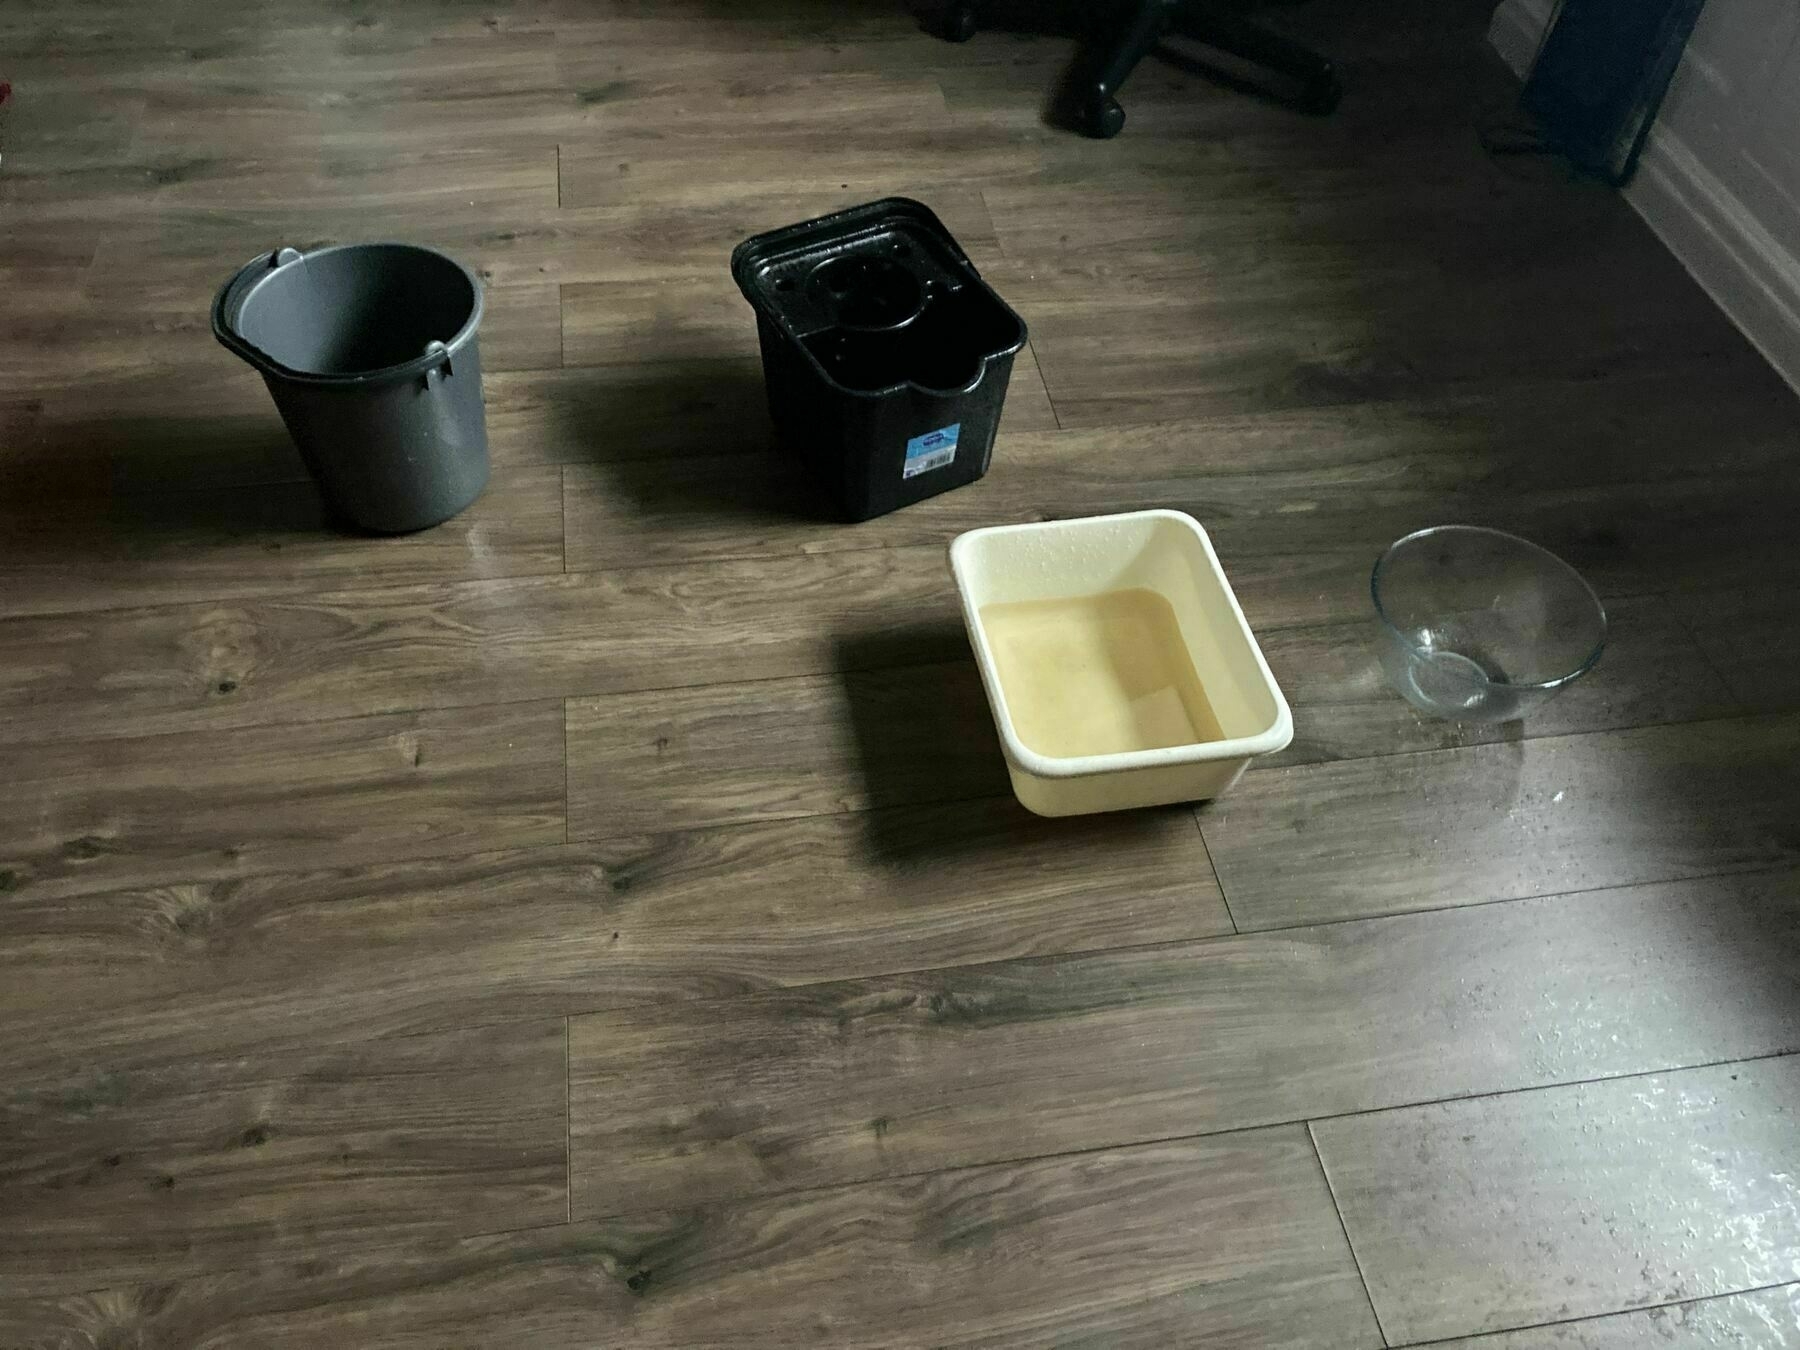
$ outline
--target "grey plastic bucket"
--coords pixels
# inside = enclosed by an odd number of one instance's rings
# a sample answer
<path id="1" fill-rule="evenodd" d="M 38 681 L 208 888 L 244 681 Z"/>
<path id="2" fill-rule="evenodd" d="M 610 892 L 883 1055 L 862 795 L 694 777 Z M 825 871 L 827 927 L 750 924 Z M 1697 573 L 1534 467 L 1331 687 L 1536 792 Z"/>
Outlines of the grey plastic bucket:
<path id="1" fill-rule="evenodd" d="M 305 253 L 286 247 L 252 260 L 221 288 L 213 307 L 213 330 L 220 342 L 260 371 L 291 435 L 331 507 L 346 521 L 367 530 L 396 533 L 421 529 L 451 518 L 475 500 L 487 484 L 489 467 L 477 332 L 483 309 L 480 284 L 468 269 L 436 250 L 399 243 L 332 246 Z"/>

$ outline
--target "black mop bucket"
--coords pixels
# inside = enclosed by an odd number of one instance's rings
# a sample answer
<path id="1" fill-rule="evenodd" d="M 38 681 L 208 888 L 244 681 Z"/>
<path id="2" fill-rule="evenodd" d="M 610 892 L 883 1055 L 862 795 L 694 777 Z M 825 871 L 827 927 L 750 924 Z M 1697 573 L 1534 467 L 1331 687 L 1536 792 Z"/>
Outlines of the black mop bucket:
<path id="1" fill-rule="evenodd" d="M 1015 356 L 1028 340 L 1024 322 L 987 284 L 936 215 L 915 200 L 890 198 L 754 237 L 735 249 L 731 270 L 756 312 L 770 409 L 780 440 L 804 457 L 847 520 L 864 521 L 980 479 L 989 466 Z"/>
<path id="2" fill-rule="evenodd" d="M 288 247 L 252 260 L 220 290 L 213 307 L 213 330 L 220 342 L 260 371 L 303 458 L 332 508 L 347 522 L 369 530 L 396 533 L 421 529 L 449 519 L 475 501 L 487 484 L 489 467 L 477 332 L 482 313 L 480 283 L 465 267 L 434 249 L 395 243 L 332 246 L 305 254 Z"/>

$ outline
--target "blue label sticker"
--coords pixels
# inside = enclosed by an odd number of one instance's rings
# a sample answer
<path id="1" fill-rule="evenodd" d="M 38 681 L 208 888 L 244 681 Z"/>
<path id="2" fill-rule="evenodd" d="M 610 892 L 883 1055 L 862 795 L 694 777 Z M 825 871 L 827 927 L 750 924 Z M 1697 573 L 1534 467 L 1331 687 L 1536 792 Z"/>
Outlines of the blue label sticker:
<path id="1" fill-rule="evenodd" d="M 903 478 L 910 479 L 920 474 L 949 465 L 955 458 L 960 430 L 960 423 L 908 440 Z"/>

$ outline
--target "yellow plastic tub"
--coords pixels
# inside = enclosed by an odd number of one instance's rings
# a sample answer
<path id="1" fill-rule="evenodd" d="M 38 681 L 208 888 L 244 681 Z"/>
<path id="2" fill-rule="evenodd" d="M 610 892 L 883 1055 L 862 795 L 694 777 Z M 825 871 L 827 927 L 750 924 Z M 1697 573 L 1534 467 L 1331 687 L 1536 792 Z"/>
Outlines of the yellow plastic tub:
<path id="1" fill-rule="evenodd" d="M 1292 716 L 1199 523 L 1179 511 L 1153 510 L 1110 516 L 978 529 L 956 538 L 949 551 L 966 622 L 1017 797 L 1030 810 L 1045 816 L 1077 815 L 1217 797 L 1233 785 L 1254 758 L 1279 751 L 1292 740 Z"/>

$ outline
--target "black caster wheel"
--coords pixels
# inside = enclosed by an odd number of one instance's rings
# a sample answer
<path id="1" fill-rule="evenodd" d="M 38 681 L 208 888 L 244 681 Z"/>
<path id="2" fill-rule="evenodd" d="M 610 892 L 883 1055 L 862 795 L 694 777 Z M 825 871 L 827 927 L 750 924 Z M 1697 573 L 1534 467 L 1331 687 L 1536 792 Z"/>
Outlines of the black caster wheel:
<path id="1" fill-rule="evenodd" d="M 1308 114 L 1318 116 L 1328 115 L 1336 109 L 1344 92 L 1342 82 L 1334 69 L 1328 67 L 1325 71 L 1307 82 L 1298 101 L 1299 109 Z"/>
<path id="2" fill-rule="evenodd" d="M 952 3 L 944 11 L 940 21 L 940 32 L 942 37 L 949 41 L 959 43 L 967 42 L 975 36 L 978 30 L 978 18 L 974 5 L 967 3 Z"/>
<path id="3" fill-rule="evenodd" d="M 1078 126 L 1083 134 L 1093 139 L 1111 139 L 1119 135 L 1126 123 L 1126 113 L 1117 101 L 1108 95 L 1085 102 L 1079 111 Z"/>

